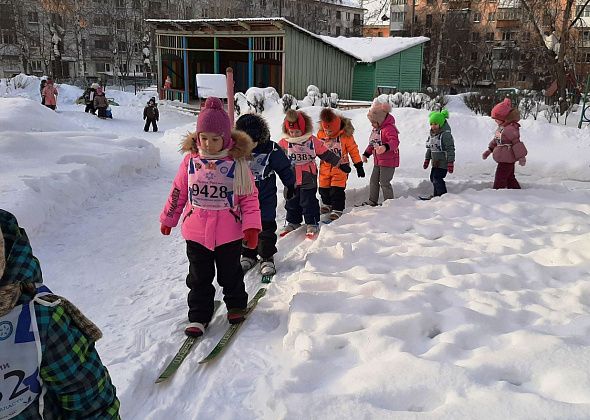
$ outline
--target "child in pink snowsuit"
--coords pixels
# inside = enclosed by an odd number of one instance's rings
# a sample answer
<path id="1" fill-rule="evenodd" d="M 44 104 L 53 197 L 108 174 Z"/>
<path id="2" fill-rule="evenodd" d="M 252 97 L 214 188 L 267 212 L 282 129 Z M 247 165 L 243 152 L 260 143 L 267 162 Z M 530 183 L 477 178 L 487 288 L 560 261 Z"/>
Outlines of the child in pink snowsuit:
<path id="1" fill-rule="evenodd" d="M 498 189 L 508 188 L 509 189 L 520 189 L 521 187 L 515 177 L 515 164 L 517 160 L 522 167 L 526 164 L 526 160 L 527 150 L 525 146 L 520 140 L 519 127 L 520 114 L 517 108 L 513 108 L 510 98 L 506 98 L 504 101 L 494 106 L 491 113 L 491 117 L 497 122 L 498 126 L 494 137 L 490 143 L 487 150 L 483 152 L 482 157 L 485 160 L 491 154 L 498 165 L 497 166 L 493 188 Z"/>
<path id="2" fill-rule="evenodd" d="M 369 199 L 362 205 L 378 206 L 380 188 L 383 194 L 383 200 L 394 199 L 393 187 L 391 183 L 395 172 L 395 168 L 399 166 L 399 143 L 398 130 L 396 126 L 394 117 L 390 114 L 391 110 L 391 106 L 387 103 L 375 102 L 369 110 L 367 116 L 373 128 L 368 145 L 362 156 L 362 162 L 367 163 L 369 157 L 373 156 L 374 160 L 374 167 L 370 178 Z"/>
<path id="3" fill-rule="evenodd" d="M 187 254 L 189 261 L 189 273 L 185 282 L 190 289 L 188 297 L 189 323 L 185 330 L 186 335 L 196 337 L 202 335 L 213 315 L 215 288 L 212 283 L 217 269 L 217 282 L 223 289 L 224 301 L 228 310 L 227 320 L 232 324 L 244 321 L 248 296 L 245 290 L 244 277 L 240 262 L 243 239 L 247 248 L 256 248 L 261 227 L 258 193 L 246 159 L 250 154 L 255 145 L 251 138 L 243 131 L 231 131 L 231 123 L 220 99 L 209 97 L 197 118 L 197 133 L 186 136 L 181 149 L 186 153 L 174 181 L 172 189 L 160 218 L 162 235 L 169 235 L 172 227 L 176 226 L 182 214 L 182 234 L 187 243 Z"/>

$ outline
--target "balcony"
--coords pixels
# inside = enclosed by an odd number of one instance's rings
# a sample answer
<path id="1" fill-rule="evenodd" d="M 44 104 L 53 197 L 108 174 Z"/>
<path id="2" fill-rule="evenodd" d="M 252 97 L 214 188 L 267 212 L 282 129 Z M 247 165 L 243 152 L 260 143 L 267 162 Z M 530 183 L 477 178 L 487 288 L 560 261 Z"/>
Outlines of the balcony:
<path id="1" fill-rule="evenodd" d="M 521 21 L 519 20 L 497 20 L 496 23 L 496 28 L 499 29 L 516 29 L 521 27 Z"/>

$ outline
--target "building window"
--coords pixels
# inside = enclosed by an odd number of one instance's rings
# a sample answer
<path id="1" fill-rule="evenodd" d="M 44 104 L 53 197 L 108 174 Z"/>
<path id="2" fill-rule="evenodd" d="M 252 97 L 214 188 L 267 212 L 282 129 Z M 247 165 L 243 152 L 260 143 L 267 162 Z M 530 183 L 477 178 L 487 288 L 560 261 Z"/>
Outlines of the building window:
<path id="1" fill-rule="evenodd" d="M 482 17 L 481 13 L 478 12 L 474 12 L 473 19 L 474 22 L 480 22 Z"/>
<path id="2" fill-rule="evenodd" d="M 478 32 L 472 32 L 471 35 L 471 41 L 474 42 L 479 42 L 480 40 L 480 33 Z"/>
<path id="3" fill-rule="evenodd" d="M 119 8 L 125 8 L 126 6 L 126 0 L 116 0 L 116 7 Z"/>
<path id="4" fill-rule="evenodd" d="M 346 13 L 346 20 L 349 21 L 351 20 L 351 13 L 347 12 Z"/>
<path id="5" fill-rule="evenodd" d="M 494 12 L 490 12 L 488 15 L 488 21 L 492 22 L 496 20 L 495 15 L 495 13 Z"/>
<path id="6" fill-rule="evenodd" d="M 341 20 L 341 11 L 339 10 L 337 11 L 336 12 L 336 19 Z"/>
<path id="7" fill-rule="evenodd" d="M 513 40 L 513 33 L 508 31 L 504 31 L 506 32 L 502 32 L 502 40 L 504 41 L 508 41 Z"/>
<path id="8" fill-rule="evenodd" d="M 138 73 L 142 73 L 143 71 L 142 65 L 138 64 L 136 64 L 135 67 L 135 72 Z"/>
<path id="9" fill-rule="evenodd" d="M 9 30 L 5 30 L 0 33 L 0 44 L 16 44 L 17 39 L 15 34 L 12 30 L 8 31 Z"/>
<path id="10" fill-rule="evenodd" d="M 116 23 L 116 29 L 118 30 L 122 30 L 126 29 L 126 21 L 124 20 L 117 20 Z"/>
<path id="11" fill-rule="evenodd" d="M 428 28 L 432 27 L 432 15 L 427 13 L 426 18 L 425 26 Z"/>
<path id="12" fill-rule="evenodd" d="M 430 5 L 431 5 L 435 4 L 435 0 L 427 0 L 427 4 Z"/>
<path id="13" fill-rule="evenodd" d="M 118 51 L 119 53 L 123 52 L 127 52 L 127 46 L 126 42 L 122 41 L 119 41 L 118 44 Z"/>
<path id="14" fill-rule="evenodd" d="M 393 12 L 391 15 L 391 20 L 394 22 L 403 22 L 405 19 L 405 13 L 403 12 Z"/>
<path id="15" fill-rule="evenodd" d="M 336 26 L 336 36 L 340 36 L 341 34 L 341 30 L 340 26 Z"/>
<path id="16" fill-rule="evenodd" d="M 347 26 L 345 29 L 345 36 L 348 37 L 350 36 L 350 30 Z"/>
<path id="17" fill-rule="evenodd" d="M 14 22 L 12 13 L 12 9 L 11 5 L 7 4 L 2 4 L 0 5 L 3 9 L 3 11 L 4 12 L 0 13 L 0 29 L 11 29 L 11 31 L 14 27 Z"/>
<path id="18" fill-rule="evenodd" d="M 579 14 L 582 9 L 583 7 L 584 8 L 582 14 L 581 13 L 581 17 L 590 17 L 590 5 L 585 6 L 585 9 L 584 6 L 585 5 L 579 5 L 577 6 L 576 15 Z"/>
<path id="19" fill-rule="evenodd" d="M 96 62 L 95 67 L 96 65 L 96 71 L 99 72 L 110 72 L 112 71 L 112 67 L 110 63 L 102 62 Z"/>
<path id="20" fill-rule="evenodd" d="M 486 41 L 494 41 L 494 33 L 492 32 L 487 32 L 486 35 Z"/>
<path id="21" fill-rule="evenodd" d="M 96 15 L 95 17 L 94 15 L 93 22 L 94 26 L 100 27 L 104 27 L 108 26 L 109 21 L 107 17 L 104 15 Z"/>
<path id="22" fill-rule="evenodd" d="M 582 34 L 582 39 L 584 42 L 589 41 L 590 41 L 590 31 L 583 31 Z"/>
<path id="23" fill-rule="evenodd" d="M 109 50 L 110 50 L 110 39 L 109 37 L 105 37 L 103 38 L 98 38 L 94 40 L 94 46 L 96 49 Z"/>
<path id="24" fill-rule="evenodd" d="M 361 23 L 361 19 L 360 14 L 354 14 L 353 21 L 353 23 L 359 25 Z"/>
<path id="25" fill-rule="evenodd" d="M 41 60 L 32 60 L 30 61 L 31 71 L 34 72 L 42 72 L 42 64 Z"/>
<path id="26" fill-rule="evenodd" d="M 29 12 L 28 15 L 28 23 L 33 23 L 31 24 L 37 23 L 39 22 L 38 17 L 38 13 L 36 12 Z"/>
<path id="27" fill-rule="evenodd" d="M 590 63 L 590 52 L 587 52 L 585 55 L 585 62 L 586 62 Z"/>
<path id="28" fill-rule="evenodd" d="M 377 36 L 378 37 L 383 37 L 383 33 L 380 31 L 378 31 Z"/>
<path id="29" fill-rule="evenodd" d="M 500 20 L 516 20 L 520 19 L 520 13 L 519 9 L 498 9 L 497 14 L 497 19 Z"/>

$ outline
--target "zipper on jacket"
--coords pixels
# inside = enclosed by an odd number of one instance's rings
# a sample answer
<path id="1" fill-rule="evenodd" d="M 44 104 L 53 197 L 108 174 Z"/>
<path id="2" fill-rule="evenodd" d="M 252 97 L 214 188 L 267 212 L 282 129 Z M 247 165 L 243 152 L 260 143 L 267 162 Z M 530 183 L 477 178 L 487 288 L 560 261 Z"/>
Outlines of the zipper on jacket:
<path id="1" fill-rule="evenodd" d="M 187 218 L 193 213 L 194 207 L 193 207 L 185 216 L 182 221 L 184 223 Z"/>
<path id="2" fill-rule="evenodd" d="M 232 209 L 230 209 L 229 212 L 234 216 L 236 223 L 240 223 L 241 221 L 241 219 L 239 215 Z"/>

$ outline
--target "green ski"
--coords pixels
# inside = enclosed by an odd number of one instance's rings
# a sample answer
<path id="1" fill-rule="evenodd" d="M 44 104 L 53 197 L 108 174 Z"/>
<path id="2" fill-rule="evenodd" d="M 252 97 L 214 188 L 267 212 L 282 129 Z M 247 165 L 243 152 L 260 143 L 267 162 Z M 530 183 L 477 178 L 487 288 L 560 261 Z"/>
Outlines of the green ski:
<path id="1" fill-rule="evenodd" d="M 156 383 L 161 383 L 166 381 L 174 374 L 185 359 L 194 346 L 202 337 L 187 337 L 175 356 L 174 357 L 162 372 L 155 382 Z M 214 303 L 214 315 L 223 302 L 216 300 Z"/>
<path id="2" fill-rule="evenodd" d="M 223 336 L 217 344 L 205 358 L 198 363 L 203 364 L 211 361 L 217 358 L 223 351 L 227 346 L 231 339 L 236 333 L 239 329 L 244 323 L 246 321 L 236 324 L 230 325 Z M 256 306 L 258 302 L 266 293 L 266 288 L 260 288 L 252 299 L 248 303 L 246 310 L 247 317 L 253 310 Z"/>

